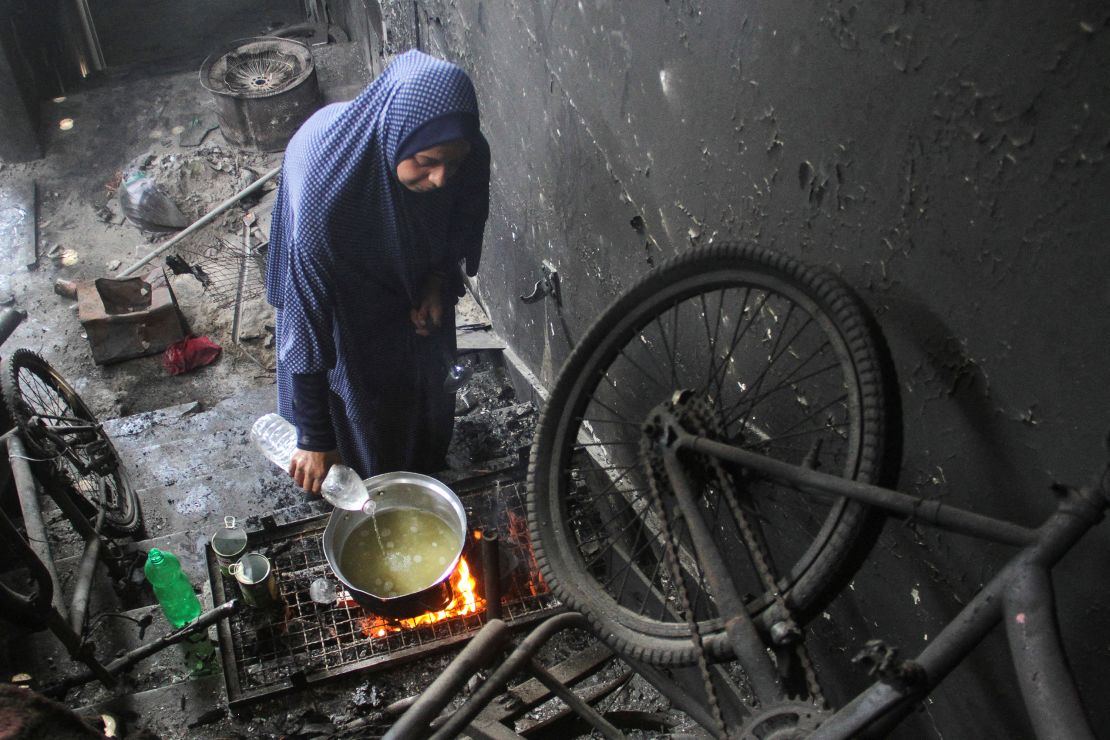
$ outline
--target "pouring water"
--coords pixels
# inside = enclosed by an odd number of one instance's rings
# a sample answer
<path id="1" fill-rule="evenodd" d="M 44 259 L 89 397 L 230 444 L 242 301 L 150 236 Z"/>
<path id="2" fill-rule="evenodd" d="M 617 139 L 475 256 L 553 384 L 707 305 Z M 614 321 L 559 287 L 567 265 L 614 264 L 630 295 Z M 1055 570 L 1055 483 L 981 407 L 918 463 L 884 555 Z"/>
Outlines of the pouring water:
<path id="1" fill-rule="evenodd" d="M 351 467 L 336 464 L 332 466 L 322 485 L 322 497 L 337 508 L 350 511 L 360 511 L 370 518 L 381 550 L 385 550 L 378 527 L 377 518 L 375 517 L 376 505 L 361 477 Z"/>
<path id="2" fill-rule="evenodd" d="M 376 506 L 366 486 L 358 473 L 348 466 L 340 465 L 333 465 L 329 471 L 322 485 L 322 497 L 336 508 L 352 511 L 361 511 L 370 517 L 374 515 Z"/>

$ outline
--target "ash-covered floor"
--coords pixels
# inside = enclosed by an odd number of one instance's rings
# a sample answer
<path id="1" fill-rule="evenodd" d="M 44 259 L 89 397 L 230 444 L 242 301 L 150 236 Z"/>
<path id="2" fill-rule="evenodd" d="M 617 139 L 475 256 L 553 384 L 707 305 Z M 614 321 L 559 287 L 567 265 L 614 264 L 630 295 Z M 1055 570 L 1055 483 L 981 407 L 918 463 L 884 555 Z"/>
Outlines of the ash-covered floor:
<path id="1" fill-rule="evenodd" d="M 242 152 L 224 140 L 212 117 L 212 106 L 191 70 L 156 74 L 119 73 L 44 107 L 45 120 L 72 119 L 71 129 L 47 126 L 46 158 L 32 163 L 0 165 L 0 196 L 37 214 L 37 252 L 28 258 L 9 241 L 0 252 L 0 304 L 26 310 L 28 317 L 0 352 L 24 346 L 39 352 L 67 378 L 108 427 L 139 492 L 149 538 L 133 546 L 137 554 L 155 545 L 178 554 L 207 607 L 213 602 L 204 557 L 205 540 L 231 514 L 253 531 L 267 515 L 279 524 L 325 514 L 326 506 L 307 497 L 248 444 L 248 429 L 255 418 L 273 409 L 272 319 L 253 274 L 243 306 L 242 351 L 231 345 L 232 311 L 217 275 L 220 251 L 237 245 L 245 207 L 261 215 L 255 238 L 265 238 L 266 189 L 230 211 L 180 251 L 187 265 L 169 278 L 190 328 L 224 347 L 220 360 L 182 375 L 167 375 L 159 354 L 98 366 L 72 301 L 54 292 L 55 280 L 94 280 L 130 266 L 169 236 L 139 229 L 121 216 L 118 195 L 125 173 L 139 167 L 153 177 L 189 219 L 196 219 L 281 161 L 280 156 Z M 250 737 L 374 737 L 385 731 L 407 703 L 443 672 L 459 646 L 385 670 L 356 672 L 229 711 L 224 673 L 216 662 L 199 675 L 190 673 L 182 649 L 174 646 L 138 664 L 110 691 L 93 681 L 68 691 L 61 701 L 88 716 L 110 715 L 120 737 L 203 738 Z M 496 471 L 521 470 L 537 415 L 530 394 L 513 385 L 487 317 L 472 299 L 460 306 L 460 348 L 473 374 L 457 395 L 456 432 L 442 478 L 449 482 Z M 689 720 L 672 712 L 651 719 L 667 706 L 652 687 L 583 632 L 572 630 L 557 635 L 540 654 L 540 662 L 549 667 L 596 653 L 599 669 L 585 683 L 607 696 L 604 707 L 634 713 L 646 736 L 692 730 Z M 130 578 L 114 584 L 102 572 L 95 582 L 90 618 L 96 654 L 108 658 L 169 631 L 137 567 Z M 49 632 L 29 634 L 12 628 L 0 642 L 0 667 L 4 677 L 27 674 L 33 686 L 50 686 L 81 670 Z M 559 716 L 561 704 L 548 702 L 529 710 L 521 697 L 537 690 L 534 681 L 491 705 L 517 730 L 532 737 L 588 735 L 582 726 Z M 326 101 L 347 99 L 369 79 L 353 45 L 332 45 L 317 54 L 321 85 Z M 49 513 L 55 558 L 64 581 L 71 579 L 79 548 L 56 510 Z"/>

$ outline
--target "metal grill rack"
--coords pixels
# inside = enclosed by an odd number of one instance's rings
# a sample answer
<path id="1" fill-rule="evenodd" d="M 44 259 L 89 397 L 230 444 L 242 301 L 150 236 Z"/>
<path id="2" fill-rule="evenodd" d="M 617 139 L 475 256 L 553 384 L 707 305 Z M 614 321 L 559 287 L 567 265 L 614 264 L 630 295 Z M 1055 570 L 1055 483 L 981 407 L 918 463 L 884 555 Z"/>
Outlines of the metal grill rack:
<path id="1" fill-rule="evenodd" d="M 309 595 L 310 584 L 322 576 L 332 576 L 322 550 L 322 534 L 327 522 L 327 515 L 248 533 L 248 550 L 266 553 L 272 561 L 284 607 L 280 613 L 266 614 L 245 610 L 219 623 L 218 633 L 229 704 L 233 707 L 357 671 L 379 670 L 446 648 L 468 639 L 487 622 L 483 604 L 477 613 L 447 619 L 410 628 L 366 612 L 353 601 L 340 598 L 335 604 L 319 605 Z M 528 541 L 523 501 L 523 483 L 495 478 L 453 485 L 466 507 L 470 529 L 496 530 L 501 546 L 502 618 L 512 626 L 524 626 L 562 610 L 540 577 Z M 207 547 L 209 575 L 216 607 L 237 595 L 235 580 L 221 574 L 212 552 Z M 468 547 L 466 557 L 471 564 L 479 562 L 478 547 Z"/>

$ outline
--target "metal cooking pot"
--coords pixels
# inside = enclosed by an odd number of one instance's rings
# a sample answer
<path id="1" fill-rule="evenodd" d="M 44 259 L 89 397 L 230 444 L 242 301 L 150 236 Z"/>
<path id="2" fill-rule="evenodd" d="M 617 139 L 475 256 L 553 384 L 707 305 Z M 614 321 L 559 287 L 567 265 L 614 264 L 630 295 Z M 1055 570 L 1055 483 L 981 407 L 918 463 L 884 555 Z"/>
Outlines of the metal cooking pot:
<path id="1" fill-rule="evenodd" d="M 448 486 L 429 476 L 408 472 L 391 472 L 365 479 L 365 484 L 375 505 L 375 515 L 395 509 L 417 509 L 434 514 L 447 523 L 456 538 L 453 544 L 453 555 L 439 577 L 425 588 L 405 594 L 386 597 L 360 590 L 351 584 L 340 568 L 340 556 L 351 533 L 371 516 L 361 511 L 333 509 L 323 535 L 323 551 L 330 568 L 360 605 L 372 613 L 391 618 L 411 618 L 430 611 L 438 611 L 447 606 L 453 596 L 449 578 L 454 571 L 462 554 L 468 533 L 466 514 L 461 501 Z"/>

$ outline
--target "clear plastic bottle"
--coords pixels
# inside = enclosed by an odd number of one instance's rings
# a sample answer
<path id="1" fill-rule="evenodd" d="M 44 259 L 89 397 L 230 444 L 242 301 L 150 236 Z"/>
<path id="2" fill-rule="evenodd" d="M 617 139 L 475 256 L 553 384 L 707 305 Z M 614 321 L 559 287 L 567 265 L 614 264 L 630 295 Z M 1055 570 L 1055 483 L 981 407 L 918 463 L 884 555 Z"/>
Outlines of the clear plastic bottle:
<path id="1" fill-rule="evenodd" d="M 171 553 L 154 548 L 149 551 L 144 568 L 144 572 L 153 589 L 156 598 L 174 629 L 179 629 L 198 617 L 201 611 L 201 605 L 187 577 L 182 571 L 179 560 Z"/>
<path id="2" fill-rule="evenodd" d="M 293 455 L 297 448 L 296 428 L 277 413 L 269 413 L 257 419 L 251 430 L 251 439 L 258 449 L 279 468 L 288 472 Z M 342 464 L 331 465 L 322 485 L 322 497 L 337 508 L 356 511 L 361 510 L 372 515 L 374 511 L 374 504 L 360 476 L 351 468 Z"/>

